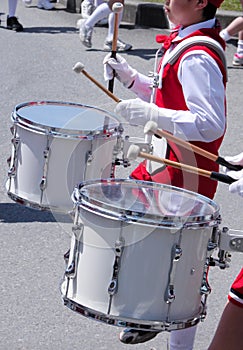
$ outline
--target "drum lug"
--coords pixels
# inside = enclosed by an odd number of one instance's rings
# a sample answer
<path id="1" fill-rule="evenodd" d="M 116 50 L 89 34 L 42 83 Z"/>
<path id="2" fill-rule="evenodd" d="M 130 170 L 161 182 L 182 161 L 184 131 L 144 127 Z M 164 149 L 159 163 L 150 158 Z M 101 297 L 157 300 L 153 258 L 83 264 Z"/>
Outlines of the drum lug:
<path id="1" fill-rule="evenodd" d="M 211 292 L 211 288 L 208 282 L 208 271 L 210 263 L 210 257 L 208 256 L 205 263 L 203 274 L 202 284 L 200 289 L 201 293 L 201 295 L 205 295 L 206 296 L 210 294 Z"/>
<path id="2" fill-rule="evenodd" d="M 200 289 L 201 295 L 209 295 L 211 292 L 211 288 L 207 280 L 204 280 L 204 281 Z"/>
<path id="3" fill-rule="evenodd" d="M 121 263 L 121 259 L 124 248 L 125 242 L 125 240 L 121 237 L 120 239 L 115 242 L 115 260 L 113 266 L 113 275 L 110 283 L 108 289 L 108 294 L 112 296 L 117 293 L 118 287 L 118 276 L 120 268 Z"/>
<path id="4" fill-rule="evenodd" d="M 47 183 L 47 179 L 48 165 L 50 153 L 49 143 L 48 136 L 47 139 L 47 145 L 46 149 L 43 152 L 44 158 L 43 173 L 41 181 L 39 185 L 40 191 L 41 189 L 41 194 L 40 203 L 42 203 L 43 193 L 46 188 Z"/>
<path id="5" fill-rule="evenodd" d="M 16 175 L 16 167 L 12 166 L 14 167 L 11 167 L 8 171 L 8 177 L 15 177 Z"/>
<path id="6" fill-rule="evenodd" d="M 108 292 L 111 296 L 112 295 L 116 294 L 118 287 L 118 280 L 117 278 L 115 279 L 116 278 L 112 279 L 108 288 Z"/>
<path id="7" fill-rule="evenodd" d="M 45 190 L 47 181 L 46 182 L 46 177 L 42 177 L 42 179 L 40 183 L 40 190 L 43 191 Z"/>
<path id="8" fill-rule="evenodd" d="M 71 259 L 70 256 L 70 252 L 68 255 L 70 263 L 67 267 L 65 273 L 66 276 L 70 278 L 75 278 L 76 276 L 76 271 L 78 256 L 78 251 L 81 235 L 83 231 L 83 224 L 79 224 L 75 221 L 73 227 L 72 226 L 72 231 L 74 235 L 75 239 L 74 247 L 73 249 Z M 78 220 L 77 219 L 78 208 L 76 211 L 76 216 L 75 220 Z"/>
<path id="9" fill-rule="evenodd" d="M 207 297 L 211 292 L 211 288 L 208 282 L 208 274 L 209 266 L 212 266 L 212 261 L 214 261 L 214 258 L 212 258 L 212 254 L 214 250 L 218 247 L 218 241 L 219 231 L 218 226 L 216 226 L 213 228 L 211 240 L 209 240 L 207 248 L 207 254 L 203 272 L 203 275 L 201 287 L 200 289 L 201 295 L 204 295 L 207 299 Z M 206 303 L 206 299 L 205 300 L 205 305 Z"/>
<path id="10" fill-rule="evenodd" d="M 63 255 L 65 256 L 63 256 L 66 267 L 68 266 L 68 263 L 70 255 L 70 249 L 68 249 L 68 251 Z"/>
<path id="11" fill-rule="evenodd" d="M 10 167 L 8 171 L 8 177 L 15 177 L 16 175 L 16 171 L 17 165 L 16 167 L 17 159 L 17 154 L 20 142 L 20 139 L 18 137 L 14 137 L 11 141 L 13 146 L 12 150 L 12 154 L 10 158 L 9 167 Z"/>
<path id="12" fill-rule="evenodd" d="M 89 151 L 87 151 L 86 156 L 86 163 L 90 164 L 91 163 L 93 159 L 93 155 L 91 150 Z"/>
<path id="13" fill-rule="evenodd" d="M 182 254 L 182 250 L 180 246 L 177 244 L 176 244 L 172 247 L 171 258 L 171 266 L 169 275 L 169 279 L 167 289 L 165 296 L 165 299 L 166 303 L 170 304 L 171 303 L 175 300 L 174 281 L 175 277 L 176 266 Z"/>

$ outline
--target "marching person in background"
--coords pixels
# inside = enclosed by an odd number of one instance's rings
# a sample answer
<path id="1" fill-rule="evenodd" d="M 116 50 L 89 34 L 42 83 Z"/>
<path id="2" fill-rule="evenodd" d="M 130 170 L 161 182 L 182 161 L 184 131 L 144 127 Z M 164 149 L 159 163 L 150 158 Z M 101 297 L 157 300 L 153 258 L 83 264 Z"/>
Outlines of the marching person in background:
<path id="1" fill-rule="evenodd" d="M 16 10 L 17 6 L 17 1 L 19 0 L 8 0 L 8 8 L 7 25 L 7 29 L 13 30 L 17 32 L 23 31 L 23 27 L 21 23 L 19 22 L 17 17 L 15 15 Z"/>
<path id="2" fill-rule="evenodd" d="M 108 16 L 108 31 L 106 39 L 104 43 L 104 51 L 112 51 L 112 44 L 114 29 L 115 19 L 115 15 L 112 11 L 112 7 L 116 0 L 109 0 L 108 2 L 104 2 L 100 4 L 88 18 L 89 19 L 84 19 L 79 21 L 80 25 L 79 33 L 80 39 L 84 46 L 88 48 L 92 48 L 92 39 L 93 29 L 96 24 Z M 124 42 L 118 38 L 117 43 L 117 51 L 121 52 L 130 50 L 133 46 Z M 122 18 L 123 11 L 121 11 L 118 18 L 119 26 Z M 121 0 L 117 2 L 124 4 L 124 0 Z"/>
<path id="3" fill-rule="evenodd" d="M 105 1 L 103 0 L 83 0 L 81 4 L 81 14 L 83 19 L 88 19 L 99 5 L 100 5 Z M 106 17 L 99 21 L 96 25 L 107 25 L 108 23 L 108 18 Z M 77 25 L 78 29 L 79 28 L 82 21 L 78 20 Z"/>
<path id="4" fill-rule="evenodd" d="M 235 18 L 227 27 L 220 32 L 220 36 L 226 41 L 230 40 L 232 37 L 238 33 L 237 51 L 234 55 L 233 60 L 233 65 L 236 66 L 243 66 L 243 15 L 239 17 Z M 242 8 L 242 12 L 243 10 L 243 0 L 240 0 Z"/>
<path id="5" fill-rule="evenodd" d="M 159 67 L 159 83 L 156 93 L 155 103 L 148 103 L 150 100 L 152 79 L 140 73 L 129 65 L 123 57 L 117 55 L 116 60 L 107 55 L 104 60 L 104 75 L 106 80 L 112 78 L 113 71 L 120 82 L 136 94 L 138 98 L 119 102 L 116 107 L 115 112 L 127 120 L 130 124 L 145 125 L 147 121 L 152 120 L 156 122 L 159 127 L 204 149 L 217 155 L 225 132 L 226 124 L 226 114 L 225 89 L 227 77 L 224 52 L 225 46 L 224 40 L 219 36 L 220 26 L 215 17 L 216 11 L 224 0 L 166 0 L 164 8 L 170 22 L 177 26 L 173 30 L 170 37 L 157 36 L 157 42 L 163 43 L 163 54 Z M 194 174 L 184 173 L 180 170 L 169 166 L 151 174 L 146 167 L 146 163 L 142 162 L 131 174 L 132 178 L 168 184 L 197 192 L 213 199 L 218 183 Z M 219 167 L 216 163 L 182 148 L 169 141 L 168 142 L 166 158 L 176 161 L 212 171 L 218 171 Z M 193 348 L 196 326 L 171 332 L 170 343 L 170 350 L 189 350 Z M 120 339 L 123 343 L 134 344 L 145 342 L 155 337 L 160 332 L 138 330 L 127 327 L 120 335 Z M 174 48 L 181 49 L 173 62 L 168 60 L 173 56 Z M 214 47 L 209 47 L 206 43 L 209 38 Z"/>
<path id="6" fill-rule="evenodd" d="M 231 287 L 228 296 L 228 302 L 225 307 L 216 331 L 208 350 L 220 350 L 224 349 L 235 350 L 243 349 L 242 324 L 243 326 L 243 267 L 240 272 Z M 232 193 L 237 193 L 243 197 L 243 170 L 239 171 L 230 171 L 226 173 L 233 178 L 238 180 L 229 186 L 229 191 Z M 243 152 L 237 156 L 229 157 L 224 157 L 227 161 L 233 164 L 238 164 L 243 166 Z"/>
<path id="7" fill-rule="evenodd" d="M 49 1 L 51 0 L 38 0 L 37 6 L 39 9 L 50 10 L 54 8 L 54 5 Z M 30 5 L 32 2 L 32 0 L 23 0 L 23 1 L 26 5 Z"/>

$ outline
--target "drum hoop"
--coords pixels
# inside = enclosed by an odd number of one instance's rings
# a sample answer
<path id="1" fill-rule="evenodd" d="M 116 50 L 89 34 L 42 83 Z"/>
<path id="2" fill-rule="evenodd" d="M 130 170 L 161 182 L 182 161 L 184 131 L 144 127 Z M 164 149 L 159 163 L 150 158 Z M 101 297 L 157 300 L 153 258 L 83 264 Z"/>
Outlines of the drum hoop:
<path id="1" fill-rule="evenodd" d="M 7 194 L 11 200 L 12 200 L 18 204 L 20 204 L 33 209 L 43 211 L 50 211 L 58 213 L 65 214 L 68 212 L 62 209 L 62 208 L 51 205 L 45 205 L 35 202 L 29 200 L 25 198 L 19 196 L 15 194 L 10 191 L 8 191 Z M 71 215 L 71 212 L 70 213 Z"/>
<path id="2" fill-rule="evenodd" d="M 32 106 L 51 105 L 64 106 L 85 107 L 89 109 L 93 109 L 95 108 L 89 105 L 87 105 L 69 102 L 49 101 L 34 101 L 32 102 L 25 102 L 20 104 L 16 106 L 12 114 L 12 121 L 17 125 L 24 128 L 24 129 L 31 130 L 39 134 L 52 135 L 56 137 L 60 137 L 90 140 L 98 138 L 105 138 L 116 137 L 121 133 L 122 129 L 119 121 L 116 116 L 100 108 L 95 107 L 99 111 L 103 113 L 107 113 L 108 117 L 111 116 L 118 121 L 116 126 L 109 127 L 109 129 L 88 131 L 80 130 L 73 130 L 62 128 L 53 127 L 48 126 L 38 123 L 32 121 L 18 114 L 18 110 L 24 107 Z"/>
<path id="3" fill-rule="evenodd" d="M 139 329 L 141 330 L 170 331 L 188 328 L 197 324 L 203 319 L 203 308 L 201 307 L 199 311 L 198 316 L 196 316 L 187 320 L 179 320 L 170 322 L 168 321 L 157 321 L 141 320 L 130 318 L 126 318 L 118 316 L 114 316 L 107 314 L 102 313 L 95 310 L 91 309 L 72 300 L 63 295 L 64 305 L 76 312 L 88 318 L 105 323 L 111 325 L 125 328 L 129 327 Z"/>
<path id="4" fill-rule="evenodd" d="M 147 226 L 153 226 L 158 227 L 178 229 L 178 230 L 183 228 L 188 229 L 195 229 L 206 227 L 211 227 L 218 226 L 218 217 L 215 218 L 211 215 L 205 216 L 189 217 L 190 221 L 185 223 L 185 217 L 174 217 L 164 216 L 164 217 L 153 215 L 147 214 L 141 217 L 141 213 L 125 210 L 121 214 L 121 212 L 108 211 L 107 209 L 102 210 L 102 207 L 96 205 L 92 201 L 92 205 L 82 200 L 78 203 L 79 207 L 87 211 L 95 214 L 104 218 L 111 219 L 123 222 L 142 225 Z"/>
<path id="5" fill-rule="evenodd" d="M 135 223 L 144 225 L 168 228 L 189 228 L 196 229 L 204 227 L 209 227 L 218 226 L 220 216 L 219 213 L 219 208 L 216 203 L 208 198 L 190 191 L 182 189 L 177 187 L 151 182 L 127 179 L 106 179 L 102 180 L 98 179 L 96 180 L 92 180 L 81 182 L 74 190 L 72 197 L 72 199 L 76 206 L 80 207 L 85 210 L 96 214 L 97 215 L 110 219 L 122 221 L 128 223 Z M 163 187 L 172 189 L 179 192 L 184 192 L 195 195 L 214 207 L 216 211 L 212 214 L 197 216 L 189 216 L 185 218 L 184 216 L 160 216 L 146 213 L 146 214 L 126 209 L 120 209 L 113 206 L 109 209 L 105 203 L 103 208 L 100 202 L 93 199 L 90 201 L 88 197 L 84 193 L 80 193 L 81 188 L 86 187 L 84 186 L 100 183 L 124 183 L 137 184 L 146 187 L 159 188 Z M 79 197 L 77 194 L 78 191 Z"/>

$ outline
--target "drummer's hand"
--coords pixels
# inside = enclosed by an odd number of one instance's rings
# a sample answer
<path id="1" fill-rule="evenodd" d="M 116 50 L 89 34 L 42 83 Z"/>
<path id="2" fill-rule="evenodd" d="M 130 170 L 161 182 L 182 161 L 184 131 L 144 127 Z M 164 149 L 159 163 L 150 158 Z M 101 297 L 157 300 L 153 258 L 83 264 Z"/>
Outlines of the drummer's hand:
<path id="1" fill-rule="evenodd" d="M 232 171 L 225 167 L 223 167 L 223 171 L 229 176 L 236 180 L 237 180 L 229 186 L 229 191 L 232 193 L 237 193 L 241 196 L 243 196 L 243 169 L 239 171 Z M 227 161 L 232 164 L 236 165 L 240 165 L 243 166 L 243 152 L 239 154 L 234 156 L 228 156 L 224 157 L 226 161 Z"/>
<path id="2" fill-rule="evenodd" d="M 239 165 L 243 166 L 243 152 L 239 154 L 234 156 L 229 156 L 225 157 L 225 161 L 226 160 L 230 163 L 235 165 Z"/>
<path id="3" fill-rule="evenodd" d="M 124 86 L 128 88 L 131 86 L 135 79 L 137 75 L 137 71 L 130 66 L 127 62 L 122 56 L 118 54 L 116 55 L 116 59 L 111 57 L 110 53 L 106 55 L 103 61 L 104 67 L 104 77 L 105 81 L 111 80 L 113 78 L 114 72 L 115 70 L 115 76 Z"/>
<path id="4" fill-rule="evenodd" d="M 236 180 L 238 181 L 233 182 L 229 187 L 229 191 L 232 193 L 237 193 L 241 196 L 243 196 L 243 169 L 239 171 L 230 171 L 226 168 L 225 167 L 226 173 L 226 174 Z M 238 161 L 240 162 L 240 160 L 238 157 L 237 163 L 232 163 L 235 164 L 240 164 Z M 232 158 L 230 157 L 225 157 L 226 160 L 229 161 L 228 159 Z"/>
<path id="5" fill-rule="evenodd" d="M 233 178 L 238 178 L 240 179 L 232 183 L 229 187 L 229 191 L 232 193 L 237 193 L 241 196 L 243 197 L 243 170 L 239 171 L 231 171 L 227 172 L 227 175 L 231 176 Z"/>
<path id="6" fill-rule="evenodd" d="M 138 98 L 135 99 L 123 100 L 117 104 L 115 109 L 115 113 L 126 119 L 131 125 L 140 125 L 144 126 L 149 120 L 153 120 L 157 123 L 158 122 L 158 118 L 160 115 L 159 110 L 161 109 L 154 104 L 145 102 Z"/>

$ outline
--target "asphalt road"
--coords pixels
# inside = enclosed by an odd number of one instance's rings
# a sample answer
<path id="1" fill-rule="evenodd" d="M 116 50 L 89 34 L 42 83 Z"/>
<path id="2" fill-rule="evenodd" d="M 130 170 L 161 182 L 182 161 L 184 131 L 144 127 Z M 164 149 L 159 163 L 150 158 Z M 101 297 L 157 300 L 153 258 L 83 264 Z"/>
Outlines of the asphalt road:
<path id="1" fill-rule="evenodd" d="M 105 54 L 102 49 L 107 29 L 99 27 L 95 28 L 92 50 L 86 50 L 80 43 L 76 28 L 76 22 L 80 15 L 68 13 L 62 8 L 49 12 L 37 9 L 36 0 L 26 9 L 20 0 L 16 14 L 25 28 L 25 32 L 17 33 L 5 29 L 7 1 L 3 0 L 0 7 L 1 17 L 0 40 L 1 44 L 0 85 L 0 115 L 1 119 L 0 156 L 0 238 L 1 283 L 0 288 L 1 297 L 0 346 L 1 350 L 80 349 L 124 349 L 130 347 L 120 343 L 117 336 L 120 329 L 87 319 L 73 312 L 64 306 L 59 290 L 59 284 L 65 269 L 63 255 L 70 246 L 71 222 L 69 217 L 31 209 L 15 203 L 7 196 L 5 186 L 8 168 L 6 161 L 11 152 L 11 114 L 14 107 L 24 102 L 37 101 L 56 101 L 80 103 L 113 111 L 115 103 L 85 77 L 74 73 L 71 68 L 77 61 L 81 61 L 89 73 L 104 85 L 102 62 Z M 208 299 L 208 313 L 205 321 L 199 324 L 195 344 L 195 350 L 205 350 L 210 342 L 227 298 L 227 294 L 231 283 L 243 264 L 243 254 L 233 253 L 230 268 L 225 270 L 215 267 L 210 270 L 209 281 L 213 291 Z M 234 68 L 231 63 L 235 48 L 235 40 L 227 45 L 227 52 L 229 78 L 227 94 L 228 104 L 228 129 L 220 152 L 222 156 L 242 152 L 242 93 L 243 69 Z M 131 28 L 123 25 L 118 32 L 122 40 L 132 43 L 133 51 L 123 54 L 129 63 L 145 74 L 153 69 L 155 52 L 158 47 L 154 39 L 158 29 Z M 220 183 L 215 200 L 219 205 L 223 226 L 239 230 L 243 229 L 242 200 L 239 196 L 229 194 L 227 185 Z M 147 343 L 133 346 L 133 348 L 142 350 L 154 348 L 158 350 L 166 349 L 170 333 L 162 333 L 153 340 Z M 134 97 L 115 81 L 115 94 L 121 98 Z M 157 274 L 161 271 L 150 271 Z"/>

